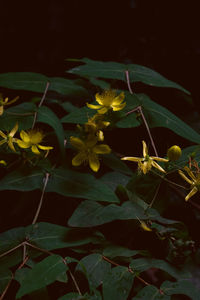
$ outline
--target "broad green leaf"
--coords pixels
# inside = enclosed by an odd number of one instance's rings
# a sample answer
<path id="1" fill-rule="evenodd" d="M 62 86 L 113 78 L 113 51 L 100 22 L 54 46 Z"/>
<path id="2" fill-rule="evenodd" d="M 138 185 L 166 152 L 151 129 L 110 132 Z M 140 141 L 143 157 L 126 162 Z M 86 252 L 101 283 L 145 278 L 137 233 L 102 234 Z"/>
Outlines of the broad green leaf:
<path id="1" fill-rule="evenodd" d="M 165 261 L 164 260 L 145 258 L 139 258 L 137 259 L 133 259 L 130 265 L 131 269 L 135 272 L 139 272 L 140 273 L 151 268 L 155 268 L 160 269 L 168 273 L 173 277 L 177 279 L 183 279 L 191 277 L 189 273 L 182 270 L 177 269 Z"/>
<path id="2" fill-rule="evenodd" d="M 83 198 L 92 200 L 108 202 L 119 202 L 119 200 L 112 190 L 106 185 L 99 180 L 98 180 L 93 176 L 89 174 L 81 173 L 65 169 L 59 168 L 61 169 L 54 169 L 48 183 L 46 190 L 48 192 L 55 192 L 65 196 L 70 196 L 79 198 Z"/>
<path id="3" fill-rule="evenodd" d="M 47 82 L 51 83 L 50 84 L 48 90 L 56 91 L 57 92 L 64 95 L 81 94 L 86 94 L 86 90 L 82 87 L 76 84 L 76 82 L 72 80 L 70 80 L 63 78 L 50 78 L 42 74 L 37 73 L 25 72 L 12 72 L 8 73 L 0 74 L 0 86 L 3 87 L 11 89 L 20 90 L 24 90 L 42 93 L 44 93 L 46 86 Z"/>
<path id="4" fill-rule="evenodd" d="M 167 109 L 151 100 L 147 95 L 142 94 L 138 94 L 137 96 L 140 101 L 145 116 L 148 124 L 150 128 L 159 127 L 164 127 L 169 129 L 188 140 L 189 140 L 195 143 L 200 143 L 200 134 L 199 134 L 188 125 L 168 110 Z"/>
<path id="5" fill-rule="evenodd" d="M 65 137 L 63 128 L 59 119 L 56 115 L 52 110 L 45 106 L 41 106 L 38 110 L 37 121 L 40 122 L 45 123 L 51 126 L 54 130 L 56 134 L 59 144 L 61 151 L 64 157 L 65 152 L 64 147 L 64 141 Z"/>
<path id="6" fill-rule="evenodd" d="M 136 255 L 140 253 L 139 251 L 135 250 L 131 250 L 127 248 L 120 246 L 116 245 L 112 245 L 107 247 L 103 249 L 103 255 L 110 258 L 121 257 L 131 257 Z"/>
<path id="7" fill-rule="evenodd" d="M 96 112 L 97 111 L 88 108 L 88 107 L 85 106 L 77 110 L 75 110 L 70 113 L 62 118 L 61 121 L 63 123 L 68 123 L 83 124 L 87 122 L 89 118 L 93 116 Z"/>
<path id="8" fill-rule="evenodd" d="M 80 260 L 80 261 L 76 268 L 76 271 L 79 271 L 84 273 L 88 280 L 89 284 L 91 288 L 96 288 L 101 284 L 104 282 L 106 276 L 111 269 L 111 265 L 106 261 L 103 259 L 102 255 L 98 254 L 91 254 Z"/>
<path id="9" fill-rule="evenodd" d="M 149 286 L 146 286 L 141 290 L 137 293 L 138 294 L 131 299 L 134 300 L 147 300 L 145 299 L 152 300 L 171 300 L 171 297 L 162 293 L 158 288 L 152 285 L 147 285 Z"/>
<path id="10" fill-rule="evenodd" d="M 91 60 L 86 58 L 76 60 L 76 61 L 86 63 L 83 65 L 78 65 L 67 72 L 91 78 L 96 78 L 117 79 L 126 82 L 125 70 L 129 70 L 129 76 L 130 82 L 142 82 L 151 86 L 175 88 L 183 91 L 188 94 L 191 94 L 178 84 L 171 81 L 166 78 L 155 71 L 149 68 L 135 64 L 124 64 L 113 62 L 104 62 Z"/>
<path id="11" fill-rule="evenodd" d="M 0 295 L 1 295 L 8 284 L 12 279 L 12 274 L 10 270 L 1 270 L 0 273 Z"/>
<path id="12" fill-rule="evenodd" d="M 118 172 L 123 173 L 127 175 L 132 175 L 132 172 L 128 166 L 127 168 L 127 165 L 115 155 L 111 153 L 112 154 L 107 154 L 102 156 L 102 161 L 109 167 L 114 170 Z"/>
<path id="13" fill-rule="evenodd" d="M 129 201 L 124 202 L 121 206 L 116 205 L 112 204 L 105 206 L 93 201 L 83 201 L 74 212 L 68 222 L 69 226 L 80 227 L 90 227 L 99 225 L 114 221 L 115 220 L 135 220 L 139 218 L 141 220 L 151 219 L 160 221 L 160 217 L 157 211 L 153 209 L 149 209 L 146 213 L 145 211 L 141 206 L 136 203 Z"/>
<path id="14" fill-rule="evenodd" d="M 127 176 L 123 174 L 116 172 L 110 172 L 108 173 L 107 173 L 100 178 L 101 181 L 107 185 L 114 191 L 115 191 L 118 185 L 126 186 L 126 184 L 130 181 L 130 177 Z"/>
<path id="15" fill-rule="evenodd" d="M 17 122 L 19 126 L 19 130 L 24 130 L 28 129 L 32 127 L 34 115 L 36 108 L 35 104 L 33 103 L 32 103 L 25 102 L 18 105 L 8 108 L 6 107 L 3 114 L 0 119 L 0 127 L 4 132 L 4 130 L 9 131 L 13 128 Z"/>
<path id="16" fill-rule="evenodd" d="M 101 80 L 94 78 L 89 78 L 90 82 L 92 85 L 100 87 L 102 89 L 107 90 L 105 89 L 110 89 L 110 84 L 107 82 L 103 80 Z"/>
<path id="17" fill-rule="evenodd" d="M 42 249 L 51 250 L 63 248 L 68 247 L 73 247 L 82 245 L 90 243 L 96 243 L 100 241 L 100 238 L 94 233 L 88 232 L 82 229 L 74 229 L 57 225 L 55 224 L 41 222 L 34 225 L 28 226 L 26 230 L 26 235 L 28 238 L 30 243 L 35 245 Z"/>
<path id="18" fill-rule="evenodd" d="M 26 191 L 31 191 L 37 189 L 42 189 L 43 186 L 43 182 L 44 174 L 41 170 L 37 169 L 33 170 L 32 171 L 31 173 L 21 169 L 22 170 L 17 170 L 12 172 L 8 174 L 0 180 L 0 190 L 7 190 Z"/>
<path id="19" fill-rule="evenodd" d="M 103 292 L 104 300 L 123 300 L 127 299 L 133 284 L 134 276 L 134 274 L 130 273 L 127 267 L 119 266 L 112 268 L 105 278 L 103 284 Z"/>
<path id="20" fill-rule="evenodd" d="M 162 283 L 161 288 L 166 295 L 171 295 L 169 296 L 176 294 L 181 294 L 189 296 L 192 300 L 199 300 L 200 290 L 198 290 L 194 284 L 191 281 L 187 280 L 179 280 L 181 281 L 174 282 L 166 281 Z"/>
<path id="21" fill-rule="evenodd" d="M 67 271 L 68 267 L 64 264 L 62 257 L 61 257 L 57 255 L 51 255 L 35 265 L 32 269 L 29 269 L 25 277 L 20 281 L 20 277 L 19 279 L 21 287 L 20 288 L 17 293 L 16 298 L 18 299 L 22 297 L 24 295 L 28 294 L 45 286 L 57 280 L 58 280 L 60 275 Z M 16 278 L 18 281 L 18 277 L 16 273 Z"/>

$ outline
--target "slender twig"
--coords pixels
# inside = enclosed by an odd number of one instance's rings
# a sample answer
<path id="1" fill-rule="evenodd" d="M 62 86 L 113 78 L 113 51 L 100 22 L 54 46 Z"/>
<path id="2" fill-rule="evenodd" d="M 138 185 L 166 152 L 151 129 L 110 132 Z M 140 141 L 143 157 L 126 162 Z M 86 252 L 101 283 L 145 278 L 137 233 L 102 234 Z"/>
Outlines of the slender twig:
<path id="1" fill-rule="evenodd" d="M 27 246 L 26 248 L 26 243 L 24 243 L 23 248 L 23 262 L 26 258 L 26 252 L 27 248 L 26 250 Z"/>
<path id="2" fill-rule="evenodd" d="M 38 218 L 41 208 L 43 201 L 45 190 L 49 179 L 49 175 L 51 174 L 47 173 L 46 174 L 45 176 L 43 188 L 41 196 L 37 210 L 33 220 L 32 224 L 35 224 Z"/>
<path id="3" fill-rule="evenodd" d="M 45 249 L 40 248 L 28 242 L 25 242 L 26 245 L 31 247 L 41 252 L 43 252 L 50 255 L 54 255 L 54 253 L 49 251 Z"/>
<path id="4" fill-rule="evenodd" d="M 82 296 L 82 294 L 78 285 L 74 276 L 70 270 L 69 268 L 69 273 L 76 288 L 80 296 Z"/>
<path id="5" fill-rule="evenodd" d="M 14 251 L 24 245 L 24 242 L 22 242 L 22 243 L 18 245 L 15 247 L 14 247 L 11 249 L 1 254 L 0 257 L 1 259 L 4 255 L 5 256 L 10 253 Z"/>
<path id="6" fill-rule="evenodd" d="M 126 114 L 129 114 L 136 111 L 140 112 L 141 116 L 147 131 L 153 148 L 156 156 L 158 156 L 158 154 L 155 144 L 153 140 L 153 138 L 151 134 L 150 129 L 147 122 L 142 110 L 142 107 L 141 106 L 137 106 L 139 107 L 135 108 Z M 131 88 L 129 76 L 129 71 L 127 70 L 125 71 L 126 79 L 127 83 L 130 94 L 133 94 L 133 92 Z"/>
<path id="7" fill-rule="evenodd" d="M 40 102 L 38 106 L 38 108 L 42 106 L 40 105 L 42 105 L 44 101 L 50 84 L 50 82 L 47 82 L 45 90 Z M 34 128 L 36 121 L 38 112 L 36 111 L 34 115 L 33 123 L 32 126 L 32 130 Z"/>
<path id="8" fill-rule="evenodd" d="M 5 288 L 3 292 L 0 297 L 0 300 L 4 300 L 3 299 L 11 283 L 14 278 L 14 277 L 13 273 L 12 276 Z"/>
<path id="9" fill-rule="evenodd" d="M 160 182 L 157 188 L 153 198 L 151 202 L 148 206 L 148 208 L 151 208 L 152 207 L 155 200 L 158 194 L 158 192 L 161 184 Z"/>

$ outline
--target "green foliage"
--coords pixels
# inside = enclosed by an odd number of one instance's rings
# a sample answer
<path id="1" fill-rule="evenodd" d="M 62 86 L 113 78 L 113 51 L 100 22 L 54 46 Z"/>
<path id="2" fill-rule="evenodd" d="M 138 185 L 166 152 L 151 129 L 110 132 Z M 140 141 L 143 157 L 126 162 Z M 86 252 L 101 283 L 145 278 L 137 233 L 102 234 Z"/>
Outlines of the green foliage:
<path id="1" fill-rule="evenodd" d="M 121 63 L 93 61 L 86 58 L 74 61 L 75 65 L 68 73 L 83 77 L 82 79 L 50 78 L 45 75 L 26 72 L 0 74 L 0 86 L 9 89 L 21 97 L 14 102 L 4 94 L 0 100 L 0 182 L 2 230 L 0 234 L 0 293 L 3 298 L 6 294 L 12 299 L 107 300 L 161 300 L 182 299 L 182 294 L 193 300 L 198 300 L 200 291 L 195 285 L 193 266 L 198 263 L 199 241 L 197 232 L 200 218 L 198 200 L 200 181 L 199 172 L 200 153 L 199 149 L 200 133 L 188 125 L 181 113 L 181 109 L 175 114 L 170 111 L 168 103 L 157 104 L 153 92 L 148 96 L 148 86 L 178 89 L 180 98 L 190 93 L 179 85 L 167 79 L 158 73 L 146 67 L 133 64 L 126 65 Z M 167 161 L 165 156 L 169 147 L 174 145 L 182 147 L 182 155 L 175 161 Z M 137 87 L 137 82 L 141 82 L 147 94 L 133 94 L 129 86 L 134 82 Z M 167 132 L 165 141 L 158 143 L 163 131 Z M 159 89 L 162 97 L 165 89 Z"/>

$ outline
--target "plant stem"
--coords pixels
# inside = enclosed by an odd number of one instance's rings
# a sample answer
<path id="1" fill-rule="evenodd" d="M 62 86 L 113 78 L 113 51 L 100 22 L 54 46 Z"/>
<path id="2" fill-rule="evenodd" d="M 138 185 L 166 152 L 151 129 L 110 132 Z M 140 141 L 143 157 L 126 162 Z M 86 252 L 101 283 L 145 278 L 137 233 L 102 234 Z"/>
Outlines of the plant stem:
<path id="1" fill-rule="evenodd" d="M 35 215 L 33 220 L 32 224 L 35 224 L 38 218 L 41 208 L 43 201 L 45 190 L 49 179 L 49 175 L 51 174 L 47 173 L 46 172 L 44 183 L 42 192 L 39 204 Z"/>
<path id="2" fill-rule="evenodd" d="M 41 106 L 43 103 L 45 99 L 48 89 L 50 85 L 50 82 L 47 82 L 45 90 L 40 102 L 38 106 L 38 108 L 41 107 Z M 32 130 L 34 128 L 36 121 L 38 112 L 36 111 L 34 115 L 33 123 L 32 126 Z"/>
<path id="3" fill-rule="evenodd" d="M 127 115 L 136 111 L 138 111 L 141 115 L 143 121 L 147 131 L 153 148 L 156 156 L 158 156 L 158 154 L 155 144 L 153 140 L 152 133 L 151 135 L 150 129 L 147 122 L 142 110 L 142 108 L 143 107 L 139 106 L 135 108 L 134 109 L 127 113 Z M 132 93 L 133 95 L 133 92 L 131 88 L 129 76 L 129 72 L 127 69 L 125 72 L 128 88 L 128 89 L 131 95 Z"/>

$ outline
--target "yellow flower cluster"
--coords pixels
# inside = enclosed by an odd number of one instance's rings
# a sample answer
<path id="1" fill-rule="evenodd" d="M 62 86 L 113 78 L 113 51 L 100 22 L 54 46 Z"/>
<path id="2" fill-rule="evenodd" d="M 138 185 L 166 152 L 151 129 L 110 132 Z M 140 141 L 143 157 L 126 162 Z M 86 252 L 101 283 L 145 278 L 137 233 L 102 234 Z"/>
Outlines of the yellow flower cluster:
<path id="1" fill-rule="evenodd" d="M 9 99 L 7 96 L 4 100 L 1 93 L 0 95 L 0 116 L 3 114 L 4 110 L 4 106 L 9 105 L 17 101 L 19 98 L 18 96 L 14 98 L 15 99 L 9 101 Z"/>
<path id="2" fill-rule="evenodd" d="M 14 137 L 18 130 L 18 123 L 16 123 L 12 130 L 7 134 L 0 130 L 0 136 L 4 139 L 0 140 L 0 146 L 6 143 L 8 144 L 8 146 L 11 150 L 16 152 L 14 145 L 15 142 L 20 148 L 28 149 L 26 148 L 31 148 L 31 151 L 35 154 L 39 155 L 40 153 L 39 149 L 46 151 L 46 157 L 49 151 L 50 150 L 54 148 L 49 146 L 44 146 L 40 144 L 44 138 L 44 134 L 39 130 L 35 130 L 31 129 L 30 130 L 26 132 L 23 129 L 20 133 L 20 135 L 21 139 L 16 138 Z"/>
<path id="3" fill-rule="evenodd" d="M 83 163 L 89 163 L 90 168 L 96 173 L 100 167 L 99 154 L 107 154 L 111 152 L 111 150 L 109 146 L 105 144 L 100 144 L 104 139 L 103 129 L 110 125 L 110 122 L 106 120 L 104 116 L 109 110 L 118 111 L 124 108 L 127 102 L 123 102 L 124 98 L 124 93 L 122 93 L 117 96 L 115 91 L 111 90 L 106 90 L 101 94 L 97 93 L 95 96 L 96 100 L 99 104 L 99 105 L 86 104 L 89 108 L 97 110 L 97 113 L 85 123 L 83 127 L 79 126 L 82 132 L 82 138 L 74 137 L 70 137 L 70 141 L 73 147 L 77 149 L 78 153 L 72 160 L 72 166 L 79 166 Z"/>

